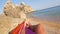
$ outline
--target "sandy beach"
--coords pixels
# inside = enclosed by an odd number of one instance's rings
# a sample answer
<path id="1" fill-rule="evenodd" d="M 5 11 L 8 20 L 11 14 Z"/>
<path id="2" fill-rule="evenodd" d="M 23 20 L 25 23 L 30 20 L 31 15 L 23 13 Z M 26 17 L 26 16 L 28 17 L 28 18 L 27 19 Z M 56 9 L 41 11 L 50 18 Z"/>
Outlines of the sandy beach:
<path id="1" fill-rule="evenodd" d="M 6 34 L 7 34 L 19 24 L 21 23 L 23 19 L 15 18 L 3 16 L 0 16 L 0 34 Z M 28 17 L 29 21 L 31 24 L 32 25 L 41 24 L 43 27 L 46 33 L 47 34 L 60 34 L 60 24 L 52 22 L 45 21 L 39 20 L 35 18 L 31 17 Z M 3 33 L 3 32 L 4 32 L 5 33 Z"/>

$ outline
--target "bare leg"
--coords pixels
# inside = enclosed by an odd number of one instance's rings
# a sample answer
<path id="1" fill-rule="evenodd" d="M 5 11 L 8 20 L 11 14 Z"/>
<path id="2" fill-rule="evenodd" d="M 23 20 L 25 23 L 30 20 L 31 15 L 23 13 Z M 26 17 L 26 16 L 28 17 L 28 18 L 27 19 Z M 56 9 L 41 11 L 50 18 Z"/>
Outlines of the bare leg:
<path id="1" fill-rule="evenodd" d="M 37 34 L 45 34 L 45 32 L 41 24 L 38 24 L 37 29 Z"/>
<path id="2" fill-rule="evenodd" d="M 37 24 L 39 25 L 30 25 L 30 29 L 36 33 L 34 34 L 45 34 L 44 28 L 43 28 L 41 24 Z"/>

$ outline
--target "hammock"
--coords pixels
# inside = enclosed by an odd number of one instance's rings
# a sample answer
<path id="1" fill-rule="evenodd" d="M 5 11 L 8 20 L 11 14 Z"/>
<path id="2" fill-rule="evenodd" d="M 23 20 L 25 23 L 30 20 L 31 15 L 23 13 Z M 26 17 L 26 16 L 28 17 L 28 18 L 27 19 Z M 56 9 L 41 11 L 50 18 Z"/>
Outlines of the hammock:
<path id="1" fill-rule="evenodd" d="M 36 33 L 31 30 L 27 28 L 26 29 L 26 34 L 34 34 Z"/>
<path id="2" fill-rule="evenodd" d="M 11 33 L 12 34 L 21 34 L 22 28 L 23 30 L 24 22 L 26 21 L 24 21 L 16 27 Z M 35 33 L 26 27 L 26 32 L 24 33 L 29 34 L 33 34 Z"/>

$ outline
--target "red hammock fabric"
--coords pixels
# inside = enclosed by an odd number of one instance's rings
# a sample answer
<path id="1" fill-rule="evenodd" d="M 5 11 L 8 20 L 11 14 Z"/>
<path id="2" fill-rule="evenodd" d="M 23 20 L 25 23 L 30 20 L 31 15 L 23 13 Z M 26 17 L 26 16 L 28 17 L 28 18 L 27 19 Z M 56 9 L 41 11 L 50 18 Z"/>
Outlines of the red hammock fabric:
<path id="1" fill-rule="evenodd" d="M 18 34 L 21 30 L 24 25 L 24 22 L 26 21 L 24 21 L 16 27 L 11 33 L 12 34 Z"/>
<path id="2" fill-rule="evenodd" d="M 24 22 L 26 21 L 24 21 L 16 27 L 11 33 L 12 34 L 21 34 L 21 32 L 24 26 Z M 24 34 L 33 34 L 35 33 L 30 30 L 31 29 L 26 28 L 26 33 Z"/>

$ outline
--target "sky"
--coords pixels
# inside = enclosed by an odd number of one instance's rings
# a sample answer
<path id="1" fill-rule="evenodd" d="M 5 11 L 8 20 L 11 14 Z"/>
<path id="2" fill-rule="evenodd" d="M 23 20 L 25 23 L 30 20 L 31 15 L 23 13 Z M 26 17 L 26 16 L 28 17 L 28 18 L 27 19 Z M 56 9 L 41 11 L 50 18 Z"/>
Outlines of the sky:
<path id="1" fill-rule="evenodd" d="M 32 9 L 36 10 L 40 10 L 52 7 L 56 6 L 60 6 L 60 0 L 12 0 L 10 1 L 14 4 L 20 5 L 21 2 L 25 2 L 25 4 L 31 6 Z M 6 0 L 0 0 L 0 14 L 2 14 L 4 10 L 4 4 L 8 1 Z"/>

